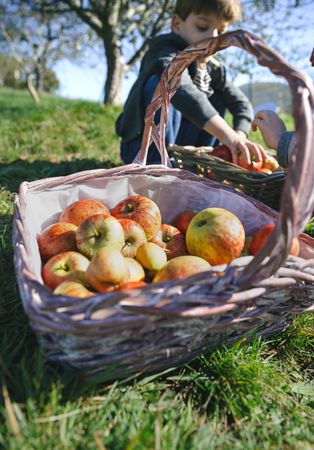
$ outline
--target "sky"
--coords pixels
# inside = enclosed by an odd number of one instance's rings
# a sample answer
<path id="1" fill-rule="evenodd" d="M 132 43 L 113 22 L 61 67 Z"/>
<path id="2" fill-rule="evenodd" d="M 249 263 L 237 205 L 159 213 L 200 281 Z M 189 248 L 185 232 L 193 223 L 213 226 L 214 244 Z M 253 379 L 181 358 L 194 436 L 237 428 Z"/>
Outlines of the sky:
<path id="1" fill-rule="evenodd" d="M 77 99 L 84 99 L 102 103 L 103 95 L 103 90 L 105 79 L 105 65 L 103 61 L 99 61 L 99 56 L 92 61 L 93 67 L 89 67 L 85 65 L 73 63 L 67 60 L 60 61 L 54 69 L 60 82 L 60 87 L 58 91 L 58 95 L 68 98 Z M 308 60 L 311 50 L 314 46 L 314 0 L 303 0 L 301 3 L 302 7 L 292 9 L 292 13 L 290 19 L 292 26 L 292 30 L 290 34 L 293 45 L 300 40 L 305 55 L 308 55 L 307 59 L 300 61 L 296 60 L 293 64 L 301 71 L 306 67 L 306 71 L 314 80 L 314 69 L 310 67 Z M 122 101 L 124 102 L 132 85 L 136 78 L 136 73 L 131 71 L 123 82 L 122 91 Z M 240 75 L 235 79 L 235 84 L 239 86 L 249 82 L 249 75 Z M 291 4 L 291 0 L 278 0 L 278 4 Z M 292 43 L 287 38 L 287 47 L 286 52 L 291 47 Z M 282 19 L 278 13 L 275 21 L 279 24 Z M 270 13 L 273 23 L 273 12 Z M 250 24 L 246 28 L 250 30 Z M 269 73 L 265 71 L 265 77 Z M 285 16 L 284 20 L 288 20 Z"/>

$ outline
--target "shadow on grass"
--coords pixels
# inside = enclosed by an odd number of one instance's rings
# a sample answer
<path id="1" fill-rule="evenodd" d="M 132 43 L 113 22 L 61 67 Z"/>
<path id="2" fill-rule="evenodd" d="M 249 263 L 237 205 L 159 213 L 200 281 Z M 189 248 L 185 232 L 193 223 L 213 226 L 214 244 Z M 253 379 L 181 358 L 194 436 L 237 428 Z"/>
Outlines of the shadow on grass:
<path id="1" fill-rule="evenodd" d="M 49 177 L 63 176 L 87 170 L 110 168 L 116 166 L 110 161 L 101 161 L 94 159 L 73 159 L 68 161 L 62 161 L 55 163 L 43 160 L 37 160 L 33 162 L 29 162 L 24 160 L 17 160 L 9 164 L 0 164 L 0 185 L 11 192 L 17 192 L 20 184 L 24 181 L 32 181 Z"/>

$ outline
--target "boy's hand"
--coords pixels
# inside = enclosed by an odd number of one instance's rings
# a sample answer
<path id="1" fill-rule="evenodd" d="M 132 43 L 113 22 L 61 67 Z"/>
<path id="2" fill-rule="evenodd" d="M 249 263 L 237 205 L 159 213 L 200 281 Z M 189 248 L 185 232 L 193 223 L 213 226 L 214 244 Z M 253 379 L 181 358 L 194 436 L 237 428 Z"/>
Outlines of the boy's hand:
<path id="1" fill-rule="evenodd" d="M 215 115 L 205 123 L 204 129 L 209 133 L 215 136 L 221 143 L 226 145 L 230 149 L 232 157 L 232 161 L 234 164 L 238 164 L 240 159 L 242 167 L 250 167 L 253 161 L 255 163 L 263 163 L 266 157 L 266 153 L 262 146 L 252 142 L 247 139 L 245 133 L 239 130 L 237 131 L 233 130 L 221 116 Z"/>
<path id="2" fill-rule="evenodd" d="M 279 140 L 281 135 L 286 129 L 284 122 L 280 118 L 275 112 L 266 110 L 262 110 L 256 114 L 251 126 L 253 131 L 259 129 L 262 135 L 263 139 L 265 143 L 268 147 L 277 150 Z"/>

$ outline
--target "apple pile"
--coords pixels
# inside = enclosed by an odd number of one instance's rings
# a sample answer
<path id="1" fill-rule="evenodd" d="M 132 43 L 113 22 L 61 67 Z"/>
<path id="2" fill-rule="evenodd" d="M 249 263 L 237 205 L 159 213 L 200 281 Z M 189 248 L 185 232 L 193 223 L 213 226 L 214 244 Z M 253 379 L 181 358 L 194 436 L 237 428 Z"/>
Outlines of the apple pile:
<path id="1" fill-rule="evenodd" d="M 259 162 L 252 160 L 250 165 L 246 164 L 241 156 L 240 157 L 238 162 L 238 166 L 248 170 L 270 174 L 281 169 L 276 158 L 268 153 L 266 151 L 267 156 L 263 162 Z M 225 145 L 222 144 L 217 146 L 211 151 L 210 155 L 211 155 L 232 163 L 232 157 L 230 149 Z"/>
<path id="2" fill-rule="evenodd" d="M 157 204 L 149 198 L 141 195 L 132 195 L 122 200 L 111 210 L 103 203 L 94 199 L 83 199 L 73 202 L 63 210 L 59 217 L 59 221 L 50 225 L 38 235 L 37 240 L 42 262 L 42 276 L 44 284 L 57 295 L 85 298 L 100 292 L 128 289 L 145 285 L 151 282 L 159 282 L 188 277 L 216 265 L 226 264 L 242 255 L 246 248 L 254 255 L 263 244 L 267 233 L 252 239 L 249 248 L 243 225 L 237 216 L 224 208 L 206 208 L 200 211 L 192 210 L 183 211 L 176 217 L 173 225 L 162 222 L 161 212 Z"/>

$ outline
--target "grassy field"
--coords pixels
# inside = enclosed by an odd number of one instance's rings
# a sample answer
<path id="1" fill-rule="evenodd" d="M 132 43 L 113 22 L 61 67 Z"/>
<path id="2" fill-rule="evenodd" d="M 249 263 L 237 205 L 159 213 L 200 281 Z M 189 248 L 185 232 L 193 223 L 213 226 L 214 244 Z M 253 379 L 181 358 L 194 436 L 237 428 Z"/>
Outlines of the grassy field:
<path id="1" fill-rule="evenodd" d="M 267 341 L 239 344 L 203 355 L 184 367 L 150 377 L 107 385 L 87 384 L 75 374 L 67 372 L 60 366 L 46 362 L 21 305 L 14 273 L 12 243 L 12 199 L 22 181 L 72 173 L 80 170 L 107 167 L 120 164 L 118 144 L 113 125 L 119 110 L 81 101 L 69 101 L 47 96 L 37 108 L 26 93 L 0 89 L 0 374 L 1 389 L 0 400 L 0 447 L 11 450 L 48 449 L 148 450 L 193 449 L 197 450 L 226 449 L 287 449 L 309 450 L 314 448 L 314 389 L 313 372 L 314 350 L 314 317 L 308 313 L 300 315 L 286 332 Z M 284 117 L 288 124 L 292 127 L 291 119 Z"/>

